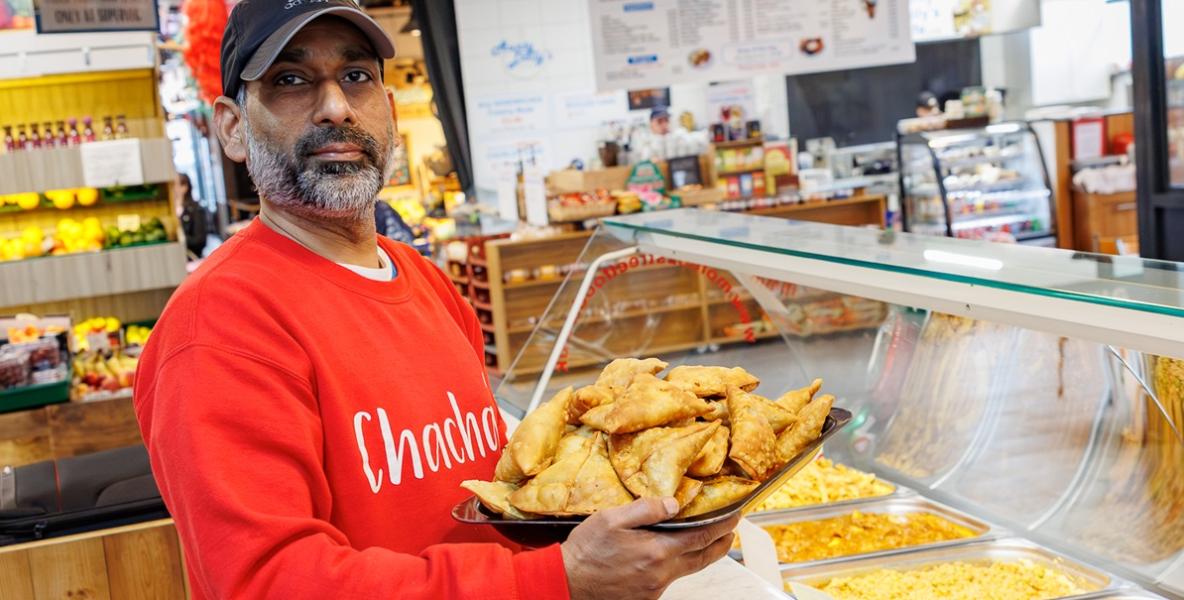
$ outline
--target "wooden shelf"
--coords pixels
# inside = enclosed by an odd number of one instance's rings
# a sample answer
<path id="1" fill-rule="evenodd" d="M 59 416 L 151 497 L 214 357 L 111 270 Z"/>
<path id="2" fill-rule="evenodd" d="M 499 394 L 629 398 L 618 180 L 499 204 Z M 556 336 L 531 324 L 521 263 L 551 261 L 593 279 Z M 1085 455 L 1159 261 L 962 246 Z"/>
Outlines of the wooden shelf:
<path id="1" fill-rule="evenodd" d="M 474 299 L 470 299 L 470 303 L 476 308 L 487 311 L 491 311 L 493 310 L 491 305 L 486 303 L 480 302 Z"/>
<path id="2" fill-rule="evenodd" d="M 763 145 L 764 141 L 763 137 L 744 140 L 721 142 L 713 142 L 713 146 L 717 149 L 727 149 Z"/>
<path id="3" fill-rule="evenodd" d="M 754 169 L 745 169 L 726 171 L 721 171 L 717 173 L 717 176 L 722 177 L 732 176 L 745 174 L 756 173 L 764 173 L 764 168 L 758 168 Z"/>
<path id="4" fill-rule="evenodd" d="M 184 247 L 178 242 L 165 243 L 79 254 L 47 257 L 0 263 L 0 281 L 5 282 L 0 288 L 0 307 L 29 305 L 83 298 L 121 294 L 176 287 L 186 276 Z"/>
<path id="5" fill-rule="evenodd" d="M 655 314 L 660 314 L 701 308 L 701 304 L 696 302 L 677 305 L 626 311 L 605 317 L 600 317 L 592 319 L 577 319 L 577 325 L 582 324 L 591 324 L 607 322 L 612 320 L 633 318 Z M 537 327 L 537 323 L 536 325 L 511 327 L 507 330 L 511 333 L 520 333 L 533 331 Z"/>
<path id="6" fill-rule="evenodd" d="M 510 290 L 546 286 L 560 284 L 567 279 L 563 277 L 558 278 L 548 279 L 534 279 L 521 282 L 507 283 L 503 285 L 503 290 Z"/>
<path id="7" fill-rule="evenodd" d="M 82 151 L 79 147 L 34 150 L 0 154 L 0 173 L 11 174 L 0 179 L 0 194 L 14 194 L 32 192 L 43 192 L 49 190 L 87 187 L 83 176 Z M 131 184 L 156 184 L 170 182 L 175 178 L 171 142 L 167 137 L 152 138 L 138 138 L 143 181 Z"/>
<path id="8" fill-rule="evenodd" d="M 467 264 L 478 266 L 487 267 L 487 262 L 483 259 L 479 258 L 475 256 L 469 256 L 467 260 Z"/>
<path id="9" fill-rule="evenodd" d="M 706 345 L 705 341 L 699 340 L 692 342 L 653 347 L 644 350 L 644 355 L 659 355 L 668 353 L 686 351 L 696 349 Z M 568 369 L 576 369 L 600 364 L 603 362 L 607 362 L 611 359 L 605 358 L 601 359 L 591 359 L 571 360 L 567 362 Z M 543 366 L 541 363 L 536 365 L 528 365 L 520 367 L 515 370 L 515 375 L 527 375 L 541 373 Z"/>
<path id="10" fill-rule="evenodd" d="M 474 287 L 488 290 L 490 289 L 490 285 L 488 281 L 482 281 L 474 279 L 469 279 L 471 280 L 465 282 Z"/>
<path id="11" fill-rule="evenodd" d="M 466 284 L 466 285 L 470 283 L 470 277 L 458 277 L 454 275 L 449 272 L 448 275 L 450 279 L 455 283 L 462 284 Z"/>
<path id="12" fill-rule="evenodd" d="M 720 344 L 742 342 L 747 341 L 744 335 L 740 335 L 736 336 L 713 337 L 710 343 Z M 779 337 L 779 333 L 776 331 L 767 331 L 755 334 L 755 340 L 772 339 L 770 338 Z"/>
<path id="13" fill-rule="evenodd" d="M 487 332 L 494 333 L 496 332 L 495 327 L 491 324 L 481 323 L 479 322 L 480 329 Z"/>

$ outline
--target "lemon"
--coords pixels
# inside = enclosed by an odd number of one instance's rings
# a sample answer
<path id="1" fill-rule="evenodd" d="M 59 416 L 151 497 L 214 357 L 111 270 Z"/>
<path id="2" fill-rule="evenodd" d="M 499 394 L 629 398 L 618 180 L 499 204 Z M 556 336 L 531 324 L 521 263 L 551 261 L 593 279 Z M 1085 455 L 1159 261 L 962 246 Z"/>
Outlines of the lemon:
<path id="1" fill-rule="evenodd" d="M 99 193 L 97 189 L 93 188 L 80 188 L 75 190 L 78 204 L 82 206 L 91 206 L 95 204 L 99 197 Z"/>
<path id="2" fill-rule="evenodd" d="M 121 326 L 121 322 L 117 319 L 113 317 L 108 317 L 105 321 L 105 330 L 109 333 L 117 332 Z"/>
<path id="3" fill-rule="evenodd" d="M 32 210 L 36 208 L 40 205 L 40 195 L 36 193 L 23 193 L 16 195 L 16 202 L 19 207 L 25 210 Z"/>

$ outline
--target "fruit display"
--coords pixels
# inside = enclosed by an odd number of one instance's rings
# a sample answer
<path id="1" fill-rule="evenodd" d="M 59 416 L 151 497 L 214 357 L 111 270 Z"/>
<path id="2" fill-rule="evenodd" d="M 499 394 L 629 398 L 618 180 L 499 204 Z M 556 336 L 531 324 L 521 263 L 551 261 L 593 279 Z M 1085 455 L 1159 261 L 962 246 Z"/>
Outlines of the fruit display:
<path id="1" fill-rule="evenodd" d="M 106 232 L 104 248 L 117 248 L 168 241 L 168 234 L 161 220 L 153 217 L 140 225 L 136 230 L 122 231 L 114 227 L 108 227 Z"/>
<path id="2" fill-rule="evenodd" d="M 805 467 L 793 478 L 780 487 L 758 507 L 758 511 L 770 511 L 889 495 L 895 491 L 895 487 L 891 484 L 878 479 L 875 475 L 857 470 L 842 464 L 837 464 L 826 458 L 820 458 Z"/>
<path id="3" fill-rule="evenodd" d="M 88 207 L 96 204 L 99 198 L 99 190 L 92 188 L 71 188 L 67 189 L 48 190 L 43 193 L 30 192 L 5 195 L 0 195 L 0 207 L 9 206 L 14 206 L 24 210 L 32 210 L 43 207 L 48 206 L 61 210 L 68 210 L 76 206 Z"/>
<path id="4" fill-rule="evenodd" d="M 104 227 L 97 217 L 87 217 L 79 221 L 68 217 L 58 221 L 52 233 L 33 225 L 24 228 L 19 235 L 6 239 L 0 236 L 0 262 L 20 260 L 45 256 L 55 256 L 97 251 L 108 249 L 163 242 L 170 238 L 161 219 L 154 217 L 147 219 L 135 230 L 125 231 L 113 226 Z"/>
<path id="5" fill-rule="evenodd" d="M 0 345 L 0 389 L 52 383 L 63 381 L 66 377 L 66 367 L 59 342 L 53 336 L 20 343 L 12 343 Z"/>
<path id="6" fill-rule="evenodd" d="M 138 361 L 138 356 L 141 346 L 147 341 L 152 328 L 138 325 L 125 326 L 115 317 L 95 317 L 79 323 L 73 327 L 75 355 L 73 359 L 74 377 L 71 396 L 78 401 L 87 401 L 120 397 L 130 394 Z"/>
<path id="7" fill-rule="evenodd" d="M 495 482 L 467 480 L 461 486 L 473 492 L 488 510 L 516 519 L 590 514 L 605 508 L 624 505 L 639 497 L 675 497 L 680 504 L 679 518 L 695 516 L 741 503 L 765 481 L 773 477 L 820 436 L 835 397 L 819 394 L 821 379 L 772 400 L 755 394 L 760 380 L 740 367 L 678 366 L 659 379 L 658 374 L 669 365 L 656 358 L 639 359 L 627 358 L 609 362 L 594 384 L 574 390 L 569 386 L 524 418 L 511 437 L 495 468 Z"/>
<path id="8" fill-rule="evenodd" d="M 848 514 L 825 519 L 764 526 L 774 540 L 779 561 L 786 563 L 794 563 L 827 559 L 974 537 L 974 531 L 933 514 L 921 512 L 900 514 L 882 513 L 867 513 L 856 510 Z"/>
<path id="9" fill-rule="evenodd" d="M 109 398 L 130 392 L 134 379 L 138 359 L 117 350 L 109 354 L 99 351 L 86 350 L 79 353 L 73 358 L 74 377 L 71 396 L 80 401 Z"/>

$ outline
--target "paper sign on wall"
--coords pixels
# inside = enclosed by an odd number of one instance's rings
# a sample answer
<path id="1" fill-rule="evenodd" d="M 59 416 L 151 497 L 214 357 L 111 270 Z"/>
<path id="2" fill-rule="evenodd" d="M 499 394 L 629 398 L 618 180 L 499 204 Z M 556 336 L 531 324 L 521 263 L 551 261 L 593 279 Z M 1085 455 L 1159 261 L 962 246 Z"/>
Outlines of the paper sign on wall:
<path id="1" fill-rule="evenodd" d="M 907 0 L 849 0 L 845 1 L 787 0 L 599 0 L 588 3 L 592 28 L 597 89 L 604 90 L 662 86 L 684 82 L 732 80 L 762 74 L 797 74 L 911 62 L 915 59 Z"/>
<path id="2" fill-rule="evenodd" d="M 159 27 L 156 2 L 152 0 L 35 0 L 36 27 L 39 34 L 107 31 L 157 31 Z"/>
<path id="3" fill-rule="evenodd" d="M 518 221 L 519 215 L 517 193 L 517 178 L 515 173 L 508 168 L 503 168 L 498 176 L 497 189 L 497 199 L 499 212 L 499 216 L 503 219 L 510 221 Z"/>
<path id="4" fill-rule="evenodd" d="M 144 178 L 141 157 L 141 147 L 138 139 L 127 139 L 87 143 L 81 145 L 80 150 L 84 181 L 86 187 L 102 188 L 144 184 Z"/>
<path id="5" fill-rule="evenodd" d="M 548 219 L 546 201 L 546 192 L 544 174 L 544 169 L 536 164 L 524 168 L 524 201 L 526 212 L 526 219 L 528 223 L 538 226 L 548 226 Z"/>

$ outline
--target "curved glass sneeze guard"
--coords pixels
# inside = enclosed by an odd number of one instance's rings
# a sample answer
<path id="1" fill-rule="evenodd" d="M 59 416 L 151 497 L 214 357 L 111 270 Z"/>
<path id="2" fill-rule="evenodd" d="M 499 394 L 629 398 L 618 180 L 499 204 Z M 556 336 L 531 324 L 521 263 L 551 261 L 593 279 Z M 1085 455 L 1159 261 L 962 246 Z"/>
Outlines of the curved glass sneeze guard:
<path id="1" fill-rule="evenodd" d="M 639 255 L 620 260 L 599 273 L 566 345 L 560 365 L 546 387 L 544 401 L 564 387 L 590 384 L 613 357 L 656 356 L 670 363 L 740 366 L 761 378 L 757 393 L 770 398 L 820 377 L 839 405 L 855 414 L 851 425 L 828 443 L 824 451 L 831 459 L 866 471 L 990 521 L 1024 537 L 1154 589 L 1184 595 L 1184 446 L 1172 424 L 1184 425 L 1184 360 L 1149 355 L 1062 335 L 879 302 L 784 281 Z M 1106 301 L 1139 311 L 1151 306 L 1162 314 L 1184 314 L 1179 298 L 1180 273 L 1174 264 L 1007 247 L 936 238 L 893 237 L 882 243 L 876 231 L 677 211 L 610 220 L 591 239 L 579 261 L 586 265 L 598 256 L 677 226 L 679 236 L 701 236 L 715 243 L 723 260 L 732 244 L 750 244 L 837 261 L 876 261 L 880 268 L 924 271 L 943 278 L 955 271 L 924 261 L 923 250 L 949 248 L 1006 263 L 992 274 L 994 286 L 1028 285 L 1040 280 L 1046 289 L 1085 301 Z M 581 281 L 578 277 L 564 282 L 496 392 L 501 405 L 518 414 L 526 407 Z"/>

